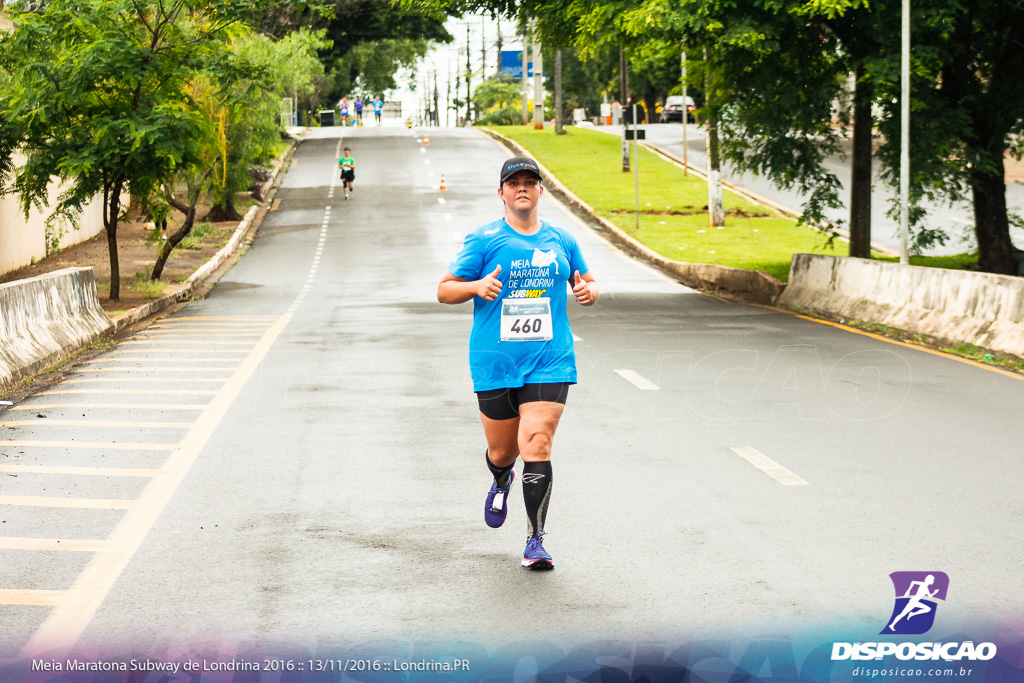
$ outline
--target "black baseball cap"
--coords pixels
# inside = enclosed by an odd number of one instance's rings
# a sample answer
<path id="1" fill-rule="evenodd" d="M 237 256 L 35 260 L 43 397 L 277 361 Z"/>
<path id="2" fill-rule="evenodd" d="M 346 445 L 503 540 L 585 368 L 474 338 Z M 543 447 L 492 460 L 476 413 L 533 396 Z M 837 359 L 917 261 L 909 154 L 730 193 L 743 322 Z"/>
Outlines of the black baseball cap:
<path id="1" fill-rule="evenodd" d="M 529 172 L 536 176 L 538 180 L 543 180 L 537 163 L 528 157 L 518 156 L 509 159 L 504 162 L 501 169 L 499 186 L 503 185 L 508 178 L 517 173 L 523 171 Z"/>

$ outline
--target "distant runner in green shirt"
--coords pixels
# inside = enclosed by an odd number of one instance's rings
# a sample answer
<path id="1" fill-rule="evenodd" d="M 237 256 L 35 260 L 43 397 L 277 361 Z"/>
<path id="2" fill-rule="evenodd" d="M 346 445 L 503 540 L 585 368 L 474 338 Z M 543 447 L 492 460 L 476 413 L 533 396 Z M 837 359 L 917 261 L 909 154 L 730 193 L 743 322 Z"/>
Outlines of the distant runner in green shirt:
<path id="1" fill-rule="evenodd" d="M 355 177 L 355 161 L 351 154 L 351 149 L 345 146 L 344 151 L 344 155 L 339 161 L 339 166 L 341 169 L 341 178 L 343 182 L 343 188 L 345 192 L 345 200 L 349 199 L 349 194 L 354 190 L 353 185 Z"/>

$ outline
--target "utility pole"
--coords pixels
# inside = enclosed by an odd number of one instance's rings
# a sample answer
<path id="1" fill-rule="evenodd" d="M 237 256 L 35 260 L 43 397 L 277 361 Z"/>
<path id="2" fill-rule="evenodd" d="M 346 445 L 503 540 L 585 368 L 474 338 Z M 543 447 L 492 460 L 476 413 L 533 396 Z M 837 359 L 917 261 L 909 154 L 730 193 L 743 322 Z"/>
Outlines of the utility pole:
<path id="1" fill-rule="evenodd" d="M 497 21 L 497 70 L 496 77 L 500 83 L 503 79 L 503 74 L 502 67 L 503 69 L 502 56 L 502 37 L 500 23 L 500 18 Z"/>
<path id="2" fill-rule="evenodd" d="M 452 79 L 451 76 L 451 60 L 449 56 L 447 88 L 446 91 L 446 128 L 450 126 L 451 92 Z"/>
<path id="3" fill-rule="evenodd" d="M 481 65 L 482 81 L 486 80 L 486 49 L 485 30 L 484 17 L 481 17 L 481 53 L 482 61 Z"/>
<path id="4" fill-rule="evenodd" d="M 467 32 L 466 61 L 466 89 L 467 93 L 466 106 L 466 122 L 467 124 L 472 120 L 471 107 L 471 79 L 470 44 L 470 27 L 468 22 L 466 26 Z"/>
<path id="5" fill-rule="evenodd" d="M 522 32 L 523 42 L 523 49 L 521 58 L 522 66 L 521 83 L 522 81 L 522 125 L 526 126 L 529 121 L 529 112 L 528 71 L 529 27 L 528 22 L 524 21 Z"/>
<path id="6" fill-rule="evenodd" d="M 434 73 L 433 111 L 433 123 L 435 126 L 439 126 L 439 95 L 436 70 Z"/>
<path id="7" fill-rule="evenodd" d="M 910 156 L 909 152 L 910 88 L 910 0 L 902 0 L 901 71 L 901 144 L 900 167 L 900 264 L 909 265 L 908 245 L 909 221 L 909 210 Z"/>
<path id="8" fill-rule="evenodd" d="M 539 130 L 543 129 L 544 105 L 543 71 L 541 47 L 540 43 L 535 38 L 533 46 L 533 64 L 534 102 L 533 123 L 534 129 Z"/>

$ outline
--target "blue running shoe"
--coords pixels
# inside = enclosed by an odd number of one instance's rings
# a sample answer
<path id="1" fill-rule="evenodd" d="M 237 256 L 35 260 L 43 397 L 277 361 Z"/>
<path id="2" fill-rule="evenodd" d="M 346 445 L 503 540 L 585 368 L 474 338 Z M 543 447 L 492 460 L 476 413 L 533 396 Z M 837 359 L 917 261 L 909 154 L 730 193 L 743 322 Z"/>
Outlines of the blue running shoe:
<path id="1" fill-rule="evenodd" d="M 515 470 L 510 470 L 509 475 L 508 486 L 498 488 L 496 480 L 492 485 L 486 497 L 484 515 L 486 524 L 490 527 L 495 528 L 502 526 L 507 516 L 508 509 L 507 504 L 507 497 L 515 477 Z"/>
<path id="2" fill-rule="evenodd" d="M 532 536 L 528 541 L 525 549 L 521 567 L 532 570 L 554 570 L 553 560 L 551 556 L 544 548 L 542 543 L 544 531 L 540 531 Z"/>

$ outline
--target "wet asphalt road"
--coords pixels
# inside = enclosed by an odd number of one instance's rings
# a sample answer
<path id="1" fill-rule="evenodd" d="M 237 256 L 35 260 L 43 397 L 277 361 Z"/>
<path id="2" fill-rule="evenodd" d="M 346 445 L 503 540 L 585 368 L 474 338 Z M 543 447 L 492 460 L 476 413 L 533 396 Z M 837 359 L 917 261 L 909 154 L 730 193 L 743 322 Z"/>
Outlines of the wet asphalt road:
<path id="1" fill-rule="evenodd" d="M 569 306 L 581 372 L 555 439 L 553 493 L 547 527 L 557 571 L 535 575 L 519 569 L 526 522 L 517 485 L 505 527 L 489 530 L 480 517 L 489 481 L 466 355 L 472 307 L 438 305 L 435 286 L 464 232 L 502 215 L 495 181 L 504 150 L 470 130 L 431 130 L 427 148 L 415 131 L 365 128 L 345 137 L 357 161 L 356 192 L 347 202 L 335 186 L 340 129 L 322 129 L 303 142 L 254 244 L 211 294 L 73 372 L 67 381 L 4 413 L 0 454 L 0 655 L 72 644 L 86 652 L 142 652 L 168 656 L 191 649 L 288 651 L 360 644 L 397 648 L 412 642 L 561 645 L 604 639 L 643 641 L 794 633 L 810 629 L 877 635 L 892 607 L 891 571 L 938 569 L 951 577 L 944 629 L 1021 613 L 1019 526 L 1022 515 L 1019 410 L 1024 394 L 1022 379 L 759 307 L 730 304 L 691 291 L 617 252 L 545 196 L 541 216 L 575 232 L 603 293 L 596 307 Z M 758 452 L 775 463 L 754 467 Z"/>

